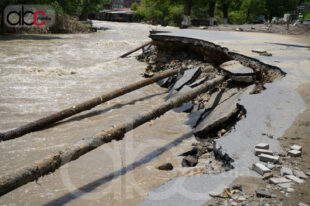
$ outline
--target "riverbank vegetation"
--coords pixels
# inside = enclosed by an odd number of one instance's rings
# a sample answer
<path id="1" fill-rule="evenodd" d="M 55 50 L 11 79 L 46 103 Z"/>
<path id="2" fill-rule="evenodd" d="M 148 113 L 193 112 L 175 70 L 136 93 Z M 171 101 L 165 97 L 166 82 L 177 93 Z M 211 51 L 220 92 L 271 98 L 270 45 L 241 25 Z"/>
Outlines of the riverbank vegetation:
<path id="1" fill-rule="evenodd" d="M 297 6 L 300 2 L 300 0 L 141 0 L 141 3 L 134 3 L 131 8 L 136 11 L 136 20 L 147 21 L 154 24 L 171 25 L 180 25 L 182 21 L 184 12 L 188 11 L 192 19 L 200 20 L 200 22 L 207 21 L 210 17 L 214 19 L 216 23 L 223 23 L 223 19 L 228 19 L 228 23 L 237 24 L 252 23 L 263 18 L 271 20 L 274 17 L 283 17 L 283 14 L 296 10 Z"/>

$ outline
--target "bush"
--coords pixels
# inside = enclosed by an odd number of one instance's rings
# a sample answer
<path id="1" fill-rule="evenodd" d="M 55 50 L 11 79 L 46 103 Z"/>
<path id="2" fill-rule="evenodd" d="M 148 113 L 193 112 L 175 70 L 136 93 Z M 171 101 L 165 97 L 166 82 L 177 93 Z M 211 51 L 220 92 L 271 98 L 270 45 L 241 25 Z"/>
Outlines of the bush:
<path id="1" fill-rule="evenodd" d="M 168 18 L 169 20 L 169 24 L 176 26 L 180 26 L 183 19 L 184 10 L 184 6 L 182 5 L 175 5 L 169 8 L 169 14 Z"/>
<path id="2" fill-rule="evenodd" d="M 233 11 L 229 13 L 229 21 L 230 19 L 231 23 L 236 24 L 241 24 L 245 23 L 246 18 L 246 14 L 244 12 L 240 11 Z"/>
<path id="3" fill-rule="evenodd" d="M 310 19 L 310 12 L 306 13 L 304 15 L 304 19 Z"/>

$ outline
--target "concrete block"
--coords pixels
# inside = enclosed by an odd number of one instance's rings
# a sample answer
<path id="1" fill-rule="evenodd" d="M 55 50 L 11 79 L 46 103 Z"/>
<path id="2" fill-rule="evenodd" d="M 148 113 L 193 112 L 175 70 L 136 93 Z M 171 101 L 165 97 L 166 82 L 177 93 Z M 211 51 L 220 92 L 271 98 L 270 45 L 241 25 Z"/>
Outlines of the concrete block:
<path id="1" fill-rule="evenodd" d="M 270 178 L 269 181 L 270 183 L 275 184 L 279 184 L 288 183 L 292 181 L 284 177 L 273 177 L 275 178 Z"/>
<path id="2" fill-rule="evenodd" d="M 254 153 L 256 156 L 262 154 L 273 155 L 273 152 L 270 150 L 261 149 L 255 148 L 254 151 Z"/>
<path id="3" fill-rule="evenodd" d="M 294 170 L 293 173 L 296 177 L 303 179 L 308 179 L 307 175 L 303 172 L 299 170 Z"/>
<path id="4" fill-rule="evenodd" d="M 280 183 L 282 184 L 279 184 L 277 185 L 283 188 L 287 188 L 286 189 L 291 187 L 292 183 Z"/>
<path id="5" fill-rule="evenodd" d="M 274 156 L 265 154 L 262 154 L 258 155 L 258 156 L 260 160 L 261 161 L 266 162 L 270 162 L 277 163 L 279 160 L 279 156 Z"/>
<path id="6" fill-rule="evenodd" d="M 264 174 L 271 171 L 271 170 L 261 163 L 257 163 L 252 165 L 254 166 L 252 167 L 254 171 L 255 171 L 259 174 L 263 176 Z"/>
<path id="7" fill-rule="evenodd" d="M 298 145 L 294 145 L 289 148 L 292 150 L 302 151 L 302 147 Z"/>
<path id="8" fill-rule="evenodd" d="M 284 166 L 283 166 L 280 171 L 281 176 L 288 175 L 293 175 L 293 173 L 291 169 Z"/>
<path id="9" fill-rule="evenodd" d="M 286 179 L 287 178 L 299 184 L 301 184 L 305 181 L 293 175 L 286 175 Z"/>
<path id="10" fill-rule="evenodd" d="M 301 155 L 301 151 L 295 150 L 290 150 L 288 153 L 289 156 L 296 157 L 300 157 Z"/>
<path id="11" fill-rule="evenodd" d="M 265 149 L 268 150 L 269 148 L 269 144 L 265 143 L 260 143 L 256 145 L 255 148 L 261 149 Z"/>
<path id="12" fill-rule="evenodd" d="M 266 166 L 271 170 L 273 170 L 275 167 L 275 165 L 269 162 Z"/>

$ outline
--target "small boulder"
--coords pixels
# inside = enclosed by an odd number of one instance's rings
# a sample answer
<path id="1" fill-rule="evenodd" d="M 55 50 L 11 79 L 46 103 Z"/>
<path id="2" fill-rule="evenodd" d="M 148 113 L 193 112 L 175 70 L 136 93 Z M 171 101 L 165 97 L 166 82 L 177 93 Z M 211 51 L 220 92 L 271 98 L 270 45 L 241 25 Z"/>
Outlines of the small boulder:
<path id="1" fill-rule="evenodd" d="M 173 165 L 171 163 L 167 163 L 165 164 L 164 164 L 158 167 L 159 171 L 160 170 L 170 171 L 173 170 Z"/>
<path id="2" fill-rule="evenodd" d="M 198 159 L 192 156 L 187 156 L 183 158 L 182 162 L 182 166 L 185 167 L 195 167 L 198 163 Z"/>
<path id="3" fill-rule="evenodd" d="M 304 179 L 308 179 L 307 175 L 303 172 L 299 170 L 294 170 L 293 173 L 296 177 Z"/>

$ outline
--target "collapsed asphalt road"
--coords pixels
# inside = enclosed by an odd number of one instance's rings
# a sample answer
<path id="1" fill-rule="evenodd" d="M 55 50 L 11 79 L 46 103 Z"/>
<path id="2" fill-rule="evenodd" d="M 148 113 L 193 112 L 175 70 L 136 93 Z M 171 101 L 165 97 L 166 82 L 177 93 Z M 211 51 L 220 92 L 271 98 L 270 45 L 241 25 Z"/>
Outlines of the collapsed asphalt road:
<path id="1" fill-rule="evenodd" d="M 228 76 L 235 88 L 227 84 L 219 87 L 217 91 L 211 91 L 206 95 L 187 104 L 179 111 L 192 112 L 188 115 L 192 119 L 193 115 L 198 116 L 193 125 L 195 135 L 203 142 L 211 142 L 216 138 L 216 143 L 227 152 L 221 155 L 224 160 L 234 160 L 233 166 L 235 170 L 226 169 L 224 173 L 219 172 L 216 176 L 208 174 L 190 178 L 177 178 L 150 193 L 148 199 L 141 205 L 161 205 L 165 199 L 165 204 L 178 205 L 199 205 L 210 198 L 207 193 L 214 191 L 219 192 L 237 177 L 243 175 L 258 176 L 248 168 L 257 161 L 253 153 L 253 149 L 256 144 L 262 141 L 270 143 L 273 147 L 273 151 L 278 153 L 282 151 L 276 139 L 265 139 L 270 135 L 280 137 L 298 113 L 298 110 L 292 111 L 292 106 L 281 104 L 284 99 L 293 99 L 297 97 L 294 87 L 288 89 L 285 85 L 293 83 L 283 82 L 288 78 L 283 78 L 287 69 L 282 70 L 277 67 L 262 63 L 280 63 L 279 56 L 273 57 L 266 55 L 259 56 L 251 51 L 255 42 L 254 36 L 243 39 L 234 33 L 206 32 L 191 30 L 176 30 L 172 32 L 152 32 L 151 37 L 158 48 L 139 58 L 148 62 L 149 66 L 146 71 L 145 76 L 147 77 L 159 71 L 172 68 L 193 67 L 192 72 L 188 71 L 183 76 L 161 82 L 161 86 L 168 87 L 172 95 L 187 90 L 219 73 Z M 252 88 L 248 85 L 255 85 L 249 93 L 256 93 L 256 95 L 237 95 L 244 87 Z M 218 99 L 215 107 L 207 107 L 216 99 Z M 217 98 L 219 93 L 224 93 L 225 99 Z M 280 111 L 279 104 L 285 109 L 280 114 L 275 111 Z M 232 52 L 222 46 L 228 46 L 233 48 Z M 304 81 L 309 77 L 309 73 L 305 72 Z M 219 41 L 222 45 L 213 44 L 214 40 Z M 224 63 L 232 60 L 237 60 L 237 62 Z M 245 43 L 235 45 L 236 41 Z M 289 73 L 298 72 L 299 68 Z M 287 113 L 296 114 L 288 117 Z M 261 49 L 267 48 L 259 44 Z M 243 65 L 236 65 L 239 61 Z M 244 44 L 248 44 L 245 50 Z M 302 58 L 306 59 L 306 53 Z M 240 116 L 238 112 L 243 111 Z M 252 58 L 247 56 L 257 56 Z M 282 96 L 282 92 L 287 94 Z M 252 47 L 250 51 L 248 47 Z M 289 100 L 285 100 L 288 104 Z M 272 125 L 280 125 L 275 127 Z"/>

